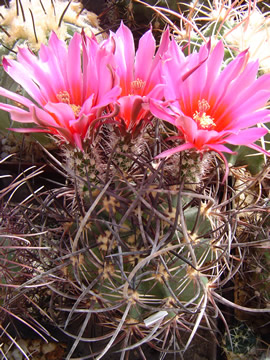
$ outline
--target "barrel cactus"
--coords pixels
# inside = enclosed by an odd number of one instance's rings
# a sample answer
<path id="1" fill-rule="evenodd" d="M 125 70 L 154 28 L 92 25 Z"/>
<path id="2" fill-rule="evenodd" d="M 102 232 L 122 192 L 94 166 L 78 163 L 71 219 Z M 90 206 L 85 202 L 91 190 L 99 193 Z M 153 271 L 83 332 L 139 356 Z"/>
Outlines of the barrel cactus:
<path id="1" fill-rule="evenodd" d="M 34 51 L 38 51 L 41 45 L 47 43 L 49 36 L 52 31 L 56 32 L 59 38 L 66 40 L 71 38 L 75 32 L 79 32 L 85 28 L 86 33 L 91 36 L 91 32 L 96 34 L 101 31 L 96 15 L 83 9 L 81 3 L 77 1 L 56 0 L 50 1 L 23 1 L 25 2 L 11 0 L 7 6 L 1 6 L 1 54 L 8 54 L 12 56 L 16 51 L 18 46 L 28 46 Z"/>
<path id="2" fill-rule="evenodd" d="M 106 352 L 120 351 L 121 359 L 138 349 L 142 357 L 148 354 L 145 343 L 161 353 L 173 352 L 182 353 L 188 348 L 201 324 L 210 330 L 215 326 L 214 316 L 215 310 L 211 302 L 211 288 L 217 285 L 227 264 L 229 241 L 227 230 L 228 224 L 213 207 L 218 206 L 214 197 L 209 192 L 215 181 L 214 173 L 208 187 L 191 190 L 183 181 L 168 175 L 165 164 L 156 168 L 151 165 L 149 148 L 138 156 L 130 150 L 121 156 L 131 163 L 129 169 L 122 169 L 112 161 L 108 166 L 103 181 L 94 182 L 86 169 L 84 178 L 80 175 L 72 175 L 72 170 L 62 166 L 56 159 L 51 159 L 70 182 L 47 193 L 37 192 L 40 204 L 36 208 L 31 197 L 24 202 L 24 215 L 37 230 L 46 229 L 40 236 L 31 237 L 32 254 L 21 254 L 20 259 L 28 257 L 40 252 L 32 269 L 22 268 L 20 288 L 24 293 L 25 301 L 34 303 L 27 312 L 41 321 L 53 324 L 74 341 L 66 355 L 67 360 L 80 350 L 83 344 L 91 344 L 87 352 L 98 359 L 102 358 Z M 6 217 L 13 211 L 10 203 L 6 210 Z M 59 202 L 65 204 L 62 210 L 57 206 Z M 43 308 L 43 313 L 38 314 L 38 308 Z M 29 274 L 26 278 L 22 276 L 25 272 Z M 154 138 L 152 152 L 156 144 Z M 26 228 L 22 232 L 31 231 Z"/>
<path id="3" fill-rule="evenodd" d="M 228 334 L 225 338 L 223 347 L 226 354 L 228 360 L 239 360 L 248 358 L 253 359 L 255 355 L 256 351 L 256 337 L 254 333 L 245 323 L 241 323 L 230 330 L 230 337 Z"/>

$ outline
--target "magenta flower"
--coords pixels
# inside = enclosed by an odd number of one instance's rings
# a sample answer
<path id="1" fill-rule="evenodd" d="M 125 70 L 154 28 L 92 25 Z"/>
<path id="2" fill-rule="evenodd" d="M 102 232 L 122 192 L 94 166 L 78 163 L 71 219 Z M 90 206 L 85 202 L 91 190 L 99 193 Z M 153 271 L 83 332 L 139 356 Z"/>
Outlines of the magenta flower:
<path id="1" fill-rule="evenodd" d="M 119 113 L 115 118 L 123 132 L 133 133 L 138 130 L 153 119 L 153 115 L 150 113 L 148 103 L 149 98 L 160 99 L 163 97 L 163 88 L 161 84 L 162 80 L 161 75 L 161 58 L 167 49 L 169 42 L 169 32 L 167 29 L 163 35 L 157 52 L 155 56 L 156 47 L 156 43 L 152 34 L 151 30 L 147 31 L 140 39 L 137 51 L 135 55 L 134 39 L 131 31 L 122 23 L 117 31 L 111 36 L 115 39 L 116 47 L 115 53 L 116 67 L 116 74 L 119 76 L 120 86 L 122 90 L 117 102 L 119 106 Z"/>
<path id="2" fill-rule="evenodd" d="M 223 43 L 219 42 L 208 57 L 207 55 L 207 45 L 201 47 L 200 51 L 185 57 L 176 43 L 172 41 L 168 53 L 167 59 L 164 63 L 163 75 L 166 80 L 165 93 L 166 103 L 151 100 L 150 109 L 154 115 L 174 125 L 179 130 L 179 138 L 183 140 L 183 144 L 165 151 L 157 156 L 160 158 L 169 156 L 177 152 L 188 149 L 195 149 L 201 153 L 212 150 L 218 153 L 224 161 L 226 166 L 226 177 L 228 173 L 228 165 L 222 152 L 233 153 L 225 144 L 244 145 L 270 155 L 256 144 L 253 143 L 267 133 L 266 129 L 252 126 L 269 120 L 269 111 L 264 108 L 270 96 L 270 75 L 264 75 L 256 79 L 258 68 L 258 62 L 247 63 L 248 59 L 247 51 L 242 52 L 221 71 L 224 52 Z"/>
<path id="3" fill-rule="evenodd" d="M 27 98 L 0 87 L 0 94 L 14 101 L 14 104 L 6 104 L 0 103 L 0 109 L 10 112 L 12 121 L 23 123 L 35 123 L 39 127 L 12 129 L 19 132 L 45 132 L 53 134 L 77 147 L 82 150 L 82 142 L 88 135 L 91 124 L 102 115 L 102 109 L 116 99 L 120 92 L 119 86 L 115 84 L 115 79 L 112 69 L 114 47 L 111 38 L 100 44 L 98 44 L 94 36 L 88 39 L 84 34 L 75 33 L 67 48 L 65 43 L 57 38 L 56 34 L 52 33 L 47 46 L 42 45 L 38 57 L 27 48 L 19 48 L 17 60 L 3 59 L 3 68 L 16 82 L 20 84 L 33 100 Z"/>

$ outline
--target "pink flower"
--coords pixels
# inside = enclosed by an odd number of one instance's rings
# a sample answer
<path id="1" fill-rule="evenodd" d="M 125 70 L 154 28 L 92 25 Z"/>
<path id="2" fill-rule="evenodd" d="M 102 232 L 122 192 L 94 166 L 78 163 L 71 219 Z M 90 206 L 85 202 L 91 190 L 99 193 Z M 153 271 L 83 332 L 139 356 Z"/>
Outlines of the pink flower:
<path id="1" fill-rule="evenodd" d="M 17 60 L 3 59 L 3 65 L 5 70 L 15 81 L 19 83 L 33 100 L 27 98 L 0 87 L 0 94 L 14 101 L 13 105 L 0 103 L 0 109 L 10 112 L 12 121 L 23 123 L 34 123 L 39 126 L 34 128 L 12 129 L 19 132 L 46 132 L 56 135 L 82 150 L 82 142 L 88 135 L 91 124 L 102 115 L 102 109 L 116 99 L 120 92 L 120 87 L 115 85 L 115 79 L 111 67 L 113 60 L 114 47 L 110 39 L 98 45 L 94 36 L 91 38 L 75 33 L 67 48 L 65 42 L 59 40 L 55 33 L 51 34 L 48 46 L 42 45 L 38 57 L 27 48 L 19 48 Z"/>
<path id="2" fill-rule="evenodd" d="M 226 166 L 226 177 L 228 173 L 228 166 L 223 152 L 232 153 L 232 151 L 223 144 L 244 145 L 270 155 L 256 144 L 253 143 L 267 133 L 266 129 L 252 126 L 269 120 L 269 111 L 264 108 L 270 96 L 270 75 L 264 75 L 256 79 L 258 68 L 258 62 L 247 63 L 248 59 L 247 51 L 242 52 L 221 71 L 224 52 L 223 43 L 219 42 L 209 56 L 204 59 L 207 52 L 207 45 L 203 46 L 200 51 L 185 58 L 183 54 L 176 43 L 172 41 L 167 58 L 164 64 L 163 73 L 166 80 L 165 93 L 166 103 L 151 101 L 150 108 L 154 115 L 174 125 L 179 131 L 179 138 L 183 140 L 183 144 L 165 151 L 157 156 L 161 158 L 166 157 L 180 151 L 193 148 L 200 152 L 210 151 L 212 150 L 218 153 L 224 161 Z"/>
<path id="3" fill-rule="evenodd" d="M 111 36 L 115 39 L 116 47 L 115 53 L 116 65 L 116 74 L 119 76 L 120 86 L 122 90 L 117 102 L 119 106 L 119 113 L 115 118 L 123 132 L 133 133 L 137 131 L 142 127 L 153 119 L 153 115 L 149 112 L 148 99 L 150 98 L 161 99 L 163 95 L 163 87 L 161 84 L 161 57 L 168 48 L 169 40 L 169 32 L 167 29 L 163 35 L 157 52 L 155 56 L 156 47 L 156 43 L 152 34 L 151 30 L 147 31 L 140 39 L 137 52 L 135 53 L 134 40 L 131 31 L 121 22 L 120 28 Z"/>

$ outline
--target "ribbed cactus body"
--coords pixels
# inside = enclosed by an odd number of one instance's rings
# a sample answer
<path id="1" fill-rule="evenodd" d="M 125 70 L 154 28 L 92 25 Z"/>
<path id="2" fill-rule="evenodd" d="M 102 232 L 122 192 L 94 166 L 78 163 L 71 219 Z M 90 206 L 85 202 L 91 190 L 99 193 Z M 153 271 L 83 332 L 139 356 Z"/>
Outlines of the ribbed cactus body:
<path id="1" fill-rule="evenodd" d="M 70 224 L 69 231 L 71 261 L 66 274 L 68 282 L 74 283 L 79 301 L 67 300 L 68 306 L 62 311 L 70 313 L 65 320 L 66 329 L 71 333 L 70 326 L 72 318 L 86 313 L 89 306 L 95 317 L 93 325 L 98 324 L 108 336 L 112 329 L 119 332 L 117 338 L 122 349 L 126 347 L 124 339 L 128 338 L 129 346 L 136 348 L 143 341 L 152 343 L 157 347 L 172 347 L 174 326 L 188 339 L 196 322 L 201 313 L 211 311 L 205 309 L 208 302 L 208 287 L 217 282 L 223 270 L 223 248 L 228 240 L 223 236 L 222 229 L 227 225 L 218 217 L 210 215 L 209 197 L 200 190 L 202 184 L 190 179 L 187 163 L 175 165 L 177 176 L 171 177 L 169 169 L 171 162 L 153 160 L 152 152 L 159 142 L 153 138 L 147 143 L 152 145 L 151 149 L 146 146 L 136 147 L 132 142 L 128 145 L 124 140 L 120 140 L 113 148 L 115 152 L 102 154 L 100 149 L 91 148 L 91 160 L 97 150 L 100 162 L 96 167 L 96 174 L 94 161 L 77 160 L 81 158 L 87 159 L 87 154 L 73 153 L 74 164 L 68 173 L 79 175 L 72 181 L 84 210 L 81 217 L 76 209 L 75 221 Z M 193 161 L 199 169 L 200 157 L 193 157 Z M 184 182 L 187 178 L 191 185 L 186 187 Z M 70 152 L 68 165 L 73 165 Z M 65 293 L 68 299 L 70 295 L 67 287 Z M 183 350 L 184 344 L 178 344 Z M 72 200 L 73 206 L 77 202 Z"/>

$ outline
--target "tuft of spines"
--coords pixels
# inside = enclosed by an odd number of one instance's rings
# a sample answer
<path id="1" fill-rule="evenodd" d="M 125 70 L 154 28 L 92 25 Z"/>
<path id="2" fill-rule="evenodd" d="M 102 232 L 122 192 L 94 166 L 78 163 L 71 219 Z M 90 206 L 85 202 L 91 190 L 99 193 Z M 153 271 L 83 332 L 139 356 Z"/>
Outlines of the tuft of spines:
<path id="1" fill-rule="evenodd" d="M 1 54 L 12 55 L 16 50 L 18 46 L 27 46 L 34 51 L 38 51 L 42 43 L 46 44 L 51 32 L 54 31 L 61 40 L 69 40 L 75 32 L 81 32 L 84 28 L 87 35 L 96 34 L 101 31 L 96 14 L 83 10 L 82 5 L 79 1 L 57 0 L 48 1 L 36 0 L 19 1 L 15 0 L 11 0 L 8 7 L 1 6 L 1 29 L 0 34 L 1 44 Z"/>

